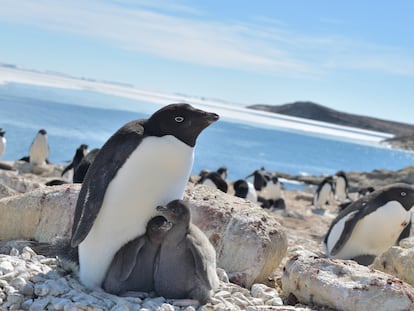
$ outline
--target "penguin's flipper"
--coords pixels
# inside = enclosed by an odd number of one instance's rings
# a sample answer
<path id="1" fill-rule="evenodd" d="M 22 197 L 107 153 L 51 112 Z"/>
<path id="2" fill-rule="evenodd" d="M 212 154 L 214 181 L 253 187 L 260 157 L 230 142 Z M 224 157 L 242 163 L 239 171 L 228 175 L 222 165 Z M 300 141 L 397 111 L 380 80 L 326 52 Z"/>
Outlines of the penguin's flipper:
<path id="1" fill-rule="evenodd" d="M 137 147 L 141 142 L 144 136 L 144 129 L 143 124 L 145 120 L 141 120 L 131 121 L 117 131 L 104 145 L 97 154 L 95 159 L 89 168 L 85 176 L 79 195 L 75 211 L 71 242 L 72 247 L 79 245 L 87 236 L 99 212 L 105 197 L 106 190 L 110 183 L 129 156 Z M 112 152 L 115 150 L 122 150 L 122 152 Z"/>
<path id="2" fill-rule="evenodd" d="M 125 250 L 124 252 L 121 248 L 122 254 L 122 267 L 120 271 L 119 279 L 122 283 L 128 279 L 136 265 L 137 257 L 140 251 L 145 244 L 146 240 L 143 236 L 140 239 L 134 240 L 130 242 L 125 245 Z"/>
<path id="3" fill-rule="evenodd" d="M 61 174 L 62 177 L 67 171 L 68 171 L 73 168 L 73 162 L 72 162 L 67 166 L 65 167 Z"/>
<path id="4" fill-rule="evenodd" d="M 341 233 L 339 238 L 336 242 L 330 253 L 331 256 L 335 256 L 342 248 L 343 246 L 349 239 L 355 226 L 357 223 L 356 219 L 358 219 L 358 218 L 354 216 L 359 212 L 355 211 L 351 213 L 349 213 L 349 219 L 345 220 L 344 227 Z"/>

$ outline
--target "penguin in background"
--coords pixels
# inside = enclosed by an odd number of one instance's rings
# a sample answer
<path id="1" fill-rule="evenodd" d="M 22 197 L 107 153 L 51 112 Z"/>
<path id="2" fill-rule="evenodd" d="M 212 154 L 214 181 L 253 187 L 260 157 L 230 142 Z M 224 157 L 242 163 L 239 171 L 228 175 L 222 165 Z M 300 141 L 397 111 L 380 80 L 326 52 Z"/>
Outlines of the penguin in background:
<path id="1" fill-rule="evenodd" d="M 227 169 L 223 170 L 219 169 L 218 171 L 214 171 L 212 172 L 207 170 L 203 170 L 200 174 L 200 178 L 197 183 L 198 184 L 208 185 L 209 186 L 217 189 L 225 193 L 229 192 L 228 191 L 228 186 L 227 182 L 223 176 L 224 175 L 228 176 L 227 175 Z"/>
<path id="2" fill-rule="evenodd" d="M 70 170 L 76 168 L 80 163 L 83 158 L 87 155 L 88 151 L 88 145 L 86 144 L 81 144 L 76 150 L 75 154 L 70 164 L 65 167 L 61 174 L 61 176 L 62 176 Z"/>
<path id="3" fill-rule="evenodd" d="M 78 247 L 79 259 L 79 279 L 86 287 L 94 289 L 101 287 L 109 266 L 117 251 L 128 242 L 144 234 L 149 220 L 158 215 L 156 208 L 178 198 L 182 198 L 193 167 L 194 151 L 198 135 L 206 128 L 219 119 L 219 115 L 194 108 L 188 104 L 173 104 L 162 107 L 147 119 L 131 121 L 119 129 L 102 147 L 87 171 L 77 200 L 72 231 L 71 246 Z"/>
<path id="4" fill-rule="evenodd" d="M 258 200 L 262 207 L 266 208 L 279 209 L 284 209 L 286 208 L 281 189 L 282 187 L 280 182 L 278 178 L 275 174 L 268 172 L 263 167 L 259 170 L 256 170 L 245 178 L 253 177 L 253 181 L 254 187 L 257 193 Z"/>
<path id="5" fill-rule="evenodd" d="M 395 183 L 377 190 L 355 201 L 338 214 L 338 215 L 333 221 L 324 239 L 328 256 L 332 258 L 347 259 L 352 259 L 363 265 L 368 265 L 372 263 L 376 256 L 380 255 L 403 238 L 408 236 L 411 228 L 411 210 L 414 205 L 414 186 L 402 183 Z"/>
<path id="6" fill-rule="evenodd" d="M 100 149 L 98 148 L 94 148 L 96 149 L 93 149 L 84 156 L 80 162 L 75 168 L 74 166 L 73 179 L 73 183 L 82 183 L 89 168 L 95 159 Z"/>
<path id="7" fill-rule="evenodd" d="M 30 148 L 29 158 L 29 162 L 33 165 L 39 166 L 43 165 L 47 163 L 47 158 L 49 154 L 49 150 L 48 139 L 46 130 L 42 129 L 41 128 L 36 136 L 33 141 Z"/>
<path id="8" fill-rule="evenodd" d="M 2 157 L 5 152 L 6 148 L 6 140 L 5 136 L 4 136 L 6 132 L 1 128 L 0 129 L 0 161 Z"/>
<path id="9" fill-rule="evenodd" d="M 316 190 L 314 195 L 313 206 L 318 209 L 320 208 L 324 208 L 326 204 L 332 204 L 333 202 L 335 189 L 334 186 L 334 181 L 332 176 L 327 176 L 320 182 Z"/>
<path id="10" fill-rule="evenodd" d="M 219 176 L 221 176 L 223 180 L 227 180 L 228 175 L 228 171 L 226 167 L 223 166 L 217 169 L 217 173 L 221 175 Z"/>
<path id="11" fill-rule="evenodd" d="M 338 171 L 335 175 L 334 177 L 335 187 L 334 186 L 335 191 L 335 195 L 336 199 L 340 202 L 342 202 L 346 201 L 349 197 L 348 193 L 348 189 L 349 185 L 347 177 L 344 171 Z"/>
<path id="12" fill-rule="evenodd" d="M 258 198 L 257 193 L 253 185 L 253 184 L 250 183 L 243 179 L 238 179 L 240 180 L 237 180 L 233 183 L 234 195 L 241 198 L 244 198 L 254 203 L 258 203 Z"/>

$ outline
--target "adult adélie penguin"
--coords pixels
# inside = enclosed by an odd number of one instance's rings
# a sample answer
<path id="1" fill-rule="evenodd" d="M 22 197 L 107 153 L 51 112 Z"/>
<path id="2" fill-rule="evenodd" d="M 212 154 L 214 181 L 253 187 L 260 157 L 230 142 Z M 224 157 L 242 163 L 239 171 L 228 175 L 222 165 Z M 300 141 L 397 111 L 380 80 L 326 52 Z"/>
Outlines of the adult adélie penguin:
<path id="1" fill-rule="evenodd" d="M 182 197 L 192 169 L 195 143 L 200 133 L 220 117 L 216 114 L 197 109 L 188 104 L 171 104 L 160 109 L 147 119 L 136 120 L 128 123 L 121 128 L 105 143 L 88 169 L 79 194 L 75 212 L 71 243 L 72 247 L 78 247 L 79 254 L 80 280 L 84 285 L 90 288 L 100 287 L 110 264 L 116 252 L 127 242 L 145 233 L 147 222 L 158 214 L 156 207 Z"/>
<path id="2" fill-rule="evenodd" d="M 328 256 L 333 258 L 346 259 L 352 259 L 361 264 L 368 265 L 378 256 L 394 245 L 402 238 L 403 232 L 407 233 L 407 228 L 411 223 L 411 209 L 414 205 L 414 186 L 402 183 L 395 183 L 379 189 L 355 201 L 339 213 L 337 217 L 332 223 L 325 238 L 325 242 Z"/>

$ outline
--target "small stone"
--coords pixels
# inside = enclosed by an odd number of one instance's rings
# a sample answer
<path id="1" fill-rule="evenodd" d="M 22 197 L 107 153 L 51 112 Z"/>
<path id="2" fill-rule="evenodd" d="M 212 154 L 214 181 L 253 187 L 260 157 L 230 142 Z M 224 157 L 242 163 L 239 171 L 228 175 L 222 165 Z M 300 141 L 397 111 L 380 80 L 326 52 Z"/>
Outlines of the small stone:
<path id="1" fill-rule="evenodd" d="M 29 311 L 44 311 L 49 303 L 50 302 L 50 298 L 46 297 L 42 298 L 40 298 L 35 300 L 30 306 Z"/>
<path id="2" fill-rule="evenodd" d="M 217 275 L 220 281 L 227 283 L 229 283 L 229 278 L 225 270 L 220 268 L 217 268 Z"/>
<path id="3" fill-rule="evenodd" d="M 161 297 L 156 297 L 158 298 L 147 299 L 143 302 L 142 307 L 147 308 L 151 310 L 153 310 L 158 309 L 164 302 L 165 304 L 165 298 Z"/>
<path id="4" fill-rule="evenodd" d="M 24 297 L 21 293 L 17 292 L 16 292 L 9 294 L 7 298 L 7 302 L 11 303 L 12 304 L 21 304 L 23 302 L 24 298 Z"/>
<path id="5" fill-rule="evenodd" d="M 279 298 L 279 295 L 277 291 L 263 284 L 255 283 L 257 284 L 253 284 L 251 288 L 251 293 L 252 297 L 260 298 L 264 300 L 268 300 L 274 298 Z"/>
<path id="6" fill-rule="evenodd" d="M 19 250 L 13 247 L 10 251 L 10 256 L 17 256 L 15 257 L 19 256 Z"/>
<path id="7" fill-rule="evenodd" d="M 21 293 L 26 296 L 32 297 L 34 294 L 34 287 L 33 283 L 29 282 L 25 284 L 20 290 Z"/>
<path id="8" fill-rule="evenodd" d="M 167 303 L 163 303 L 158 310 L 161 311 L 173 311 L 175 310 L 174 306 L 171 306 L 173 305 Z"/>
<path id="9" fill-rule="evenodd" d="M 18 277 L 14 279 L 10 282 L 10 286 L 11 285 L 18 290 L 19 290 L 24 286 L 28 283 L 27 282 L 24 278 L 20 277 Z"/>
<path id="10" fill-rule="evenodd" d="M 279 297 L 277 298 L 272 298 L 266 301 L 265 303 L 266 305 L 275 306 L 282 306 L 283 304 L 283 302 L 281 298 Z"/>
<path id="11" fill-rule="evenodd" d="M 197 310 L 193 307 L 195 306 L 189 306 L 185 308 L 184 311 L 195 311 Z"/>
<path id="12" fill-rule="evenodd" d="M 35 295 L 40 296 L 45 296 L 49 294 L 50 290 L 49 286 L 45 283 L 36 283 L 34 287 L 34 291 Z"/>
<path id="13" fill-rule="evenodd" d="M 33 299 L 27 299 L 29 300 L 25 300 L 22 304 L 21 306 L 23 310 L 29 310 L 31 305 L 33 304 Z"/>
<path id="14" fill-rule="evenodd" d="M 109 310 L 112 311 L 129 311 L 129 307 L 124 303 L 119 303 L 117 304 Z"/>
<path id="15" fill-rule="evenodd" d="M 4 275 L 13 271 L 14 270 L 14 266 L 8 261 L 2 261 L 0 264 L 0 273 L 2 273 Z"/>
<path id="16" fill-rule="evenodd" d="M 13 286 L 9 285 L 8 285 L 4 287 L 4 292 L 8 295 L 10 295 L 16 292 L 17 291 Z"/>
<path id="17" fill-rule="evenodd" d="M 77 311 L 82 310 L 76 306 L 73 302 L 69 301 L 68 303 L 65 303 L 62 310 L 65 311 Z"/>

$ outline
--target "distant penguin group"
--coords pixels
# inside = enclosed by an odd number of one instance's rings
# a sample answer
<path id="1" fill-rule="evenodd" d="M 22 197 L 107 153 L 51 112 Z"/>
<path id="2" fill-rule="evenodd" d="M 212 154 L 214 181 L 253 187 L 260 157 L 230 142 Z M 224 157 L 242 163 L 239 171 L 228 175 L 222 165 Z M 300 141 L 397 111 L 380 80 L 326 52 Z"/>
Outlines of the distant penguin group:
<path id="1" fill-rule="evenodd" d="M 223 166 L 215 171 L 211 171 L 206 169 L 200 172 L 196 184 L 201 184 L 209 186 L 229 194 L 233 194 L 238 197 L 246 199 L 261 206 L 261 207 L 274 210 L 277 209 L 285 209 L 286 207 L 283 197 L 281 184 L 276 174 L 264 170 L 264 168 L 255 171 L 243 179 L 239 179 L 234 181 L 228 181 L 227 178 L 228 171 L 226 167 Z M 253 177 L 253 183 L 246 180 L 251 177 Z"/>
<path id="2" fill-rule="evenodd" d="M 314 195 L 313 204 L 314 208 L 319 209 L 324 209 L 326 205 L 333 205 L 336 199 L 340 203 L 349 202 L 349 197 L 348 193 L 349 189 L 349 184 L 348 179 L 344 171 L 338 171 L 332 177 L 331 175 L 324 178 L 318 185 L 315 191 Z"/>

